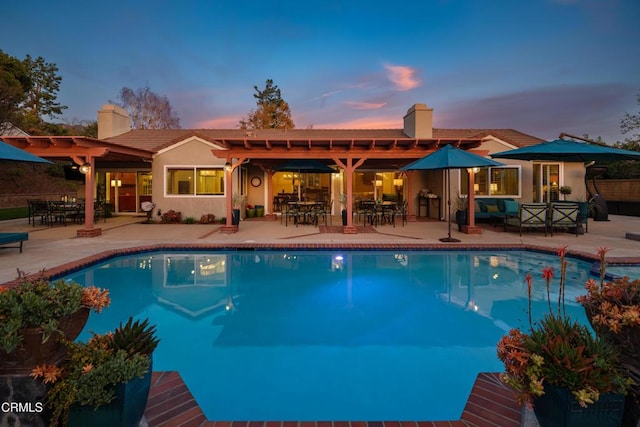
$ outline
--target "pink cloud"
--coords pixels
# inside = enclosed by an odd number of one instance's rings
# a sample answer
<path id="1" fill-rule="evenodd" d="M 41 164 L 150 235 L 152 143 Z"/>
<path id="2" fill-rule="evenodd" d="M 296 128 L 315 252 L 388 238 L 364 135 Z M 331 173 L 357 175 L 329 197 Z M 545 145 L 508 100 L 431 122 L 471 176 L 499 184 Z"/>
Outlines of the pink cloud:
<path id="1" fill-rule="evenodd" d="M 387 70 L 387 77 L 393 84 L 398 91 L 407 91 L 417 87 L 420 85 L 420 81 L 416 76 L 417 71 L 413 68 L 407 66 L 393 65 L 385 65 L 385 69 Z"/>
<path id="2" fill-rule="evenodd" d="M 200 129 L 234 129 L 238 127 L 238 124 L 241 118 L 240 116 L 230 115 L 231 116 L 226 116 L 203 120 L 195 123 L 195 128 Z"/>
<path id="3" fill-rule="evenodd" d="M 374 103 L 370 102 L 361 102 L 349 101 L 345 103 L 350 107 L 354 109 L 361 110 L 371 110 L 383 108 L 387 103 L 385 102 Z"/>
<path id="4" fill-rule="evenodd" d="M 367 117 L 330 123 L 319 123 L 314 126 L 315 129 L 395 129 L 402 128 L 402 122 L 395 116 L 391 117 L 387 116 L 378 116 L 374 117 Z"/>

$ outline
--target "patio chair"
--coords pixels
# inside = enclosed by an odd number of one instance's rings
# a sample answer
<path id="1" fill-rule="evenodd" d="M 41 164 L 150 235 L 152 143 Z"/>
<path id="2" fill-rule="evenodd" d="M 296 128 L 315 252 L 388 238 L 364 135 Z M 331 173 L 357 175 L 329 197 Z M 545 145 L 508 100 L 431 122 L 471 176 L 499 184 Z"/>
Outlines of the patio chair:
<path id="1" fill-rule="evenodd" d="M 522 229 L 536 229 L 540 228 L 544 229 L 545 237 L 547 236 L 547 232 L 548 222 L 547 223 L 548 208 L 547 204 L 539 203 L 524 203 L 520 205 L 519 211 L 517 216 L 506 214 L 505 213 L 504 226 L 506 232 L 507 226 L 514 226 L 519 228 L 520 232 L 520 236 L 522 236 Z"/>
<path id="2" fill-rule="evenodd" d="M 103 217 L 104 222 L 106 222 L 107 216 L 107 209 L 106 202 L 103 200 L 96 200 L 98 201 L 94 201 L 94 221 L 98 221 L 101 216 Z"/>
<path id="3" fill-rule="evenodd" d="M 408 205 L 406 200 L 397 205 L 397 207 L 394 213 L 394 217 L 400 217 L 401 219 L 402 226 L 406 226 L 405 225 L 407 221 L 407 215 Z M 394 227 L 395 225 L 395 218 L 394 219 Z"/>
<path id="4" fill-rule="evenodd" d="M 333 199 L 329 202 L 323 201 L 318 203 L 316 207 L 315 216 L 315 221 L 317 226 L 323 219 L 325 227 L 327 225 L 327 219 L 329 220 L 329 224 L 331 224 L 331 216 L 333 203 Z"/>
<path id="5" fill-rule="evenodd" d="M 297 204 L 293 202 L 288 202 L 283 208 L 285 209 L 281 215 L 281 224 L 283 218 L 286 226 L 288 226 L 289 220 L 292 219 L 297 228 L 299 220 L 301 214 L 300 210 Z"/>
<path id="6" fill-rule="evenodd" d="M 563 228 L 572 229 L 575 231 L 575 235 L 578 236 L 578 226 L 579 222 L 578 219 L 580 211 L 578 204 L 563 203 L 559 204 L 555 203 L 550 203 L 549 224 L 551 236 L 553 236 L 554 229 Z"/>
<path id="7" fill-rule="evenodd" d="M 36 221 L 39 217 L 40 224 L 47 224 L 48 220 L 49 208 L 48 202 L 44 200 L 28 200 L 28 222 L 34 226 L 36 225 Z"/>

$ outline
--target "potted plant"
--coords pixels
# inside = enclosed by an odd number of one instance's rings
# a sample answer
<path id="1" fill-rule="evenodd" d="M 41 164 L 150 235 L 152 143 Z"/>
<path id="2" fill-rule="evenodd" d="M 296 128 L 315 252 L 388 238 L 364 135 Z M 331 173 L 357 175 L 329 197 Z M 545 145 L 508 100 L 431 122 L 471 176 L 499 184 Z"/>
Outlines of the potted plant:
<path id="1" fill-rule="evenodd" d="M 254 218 L 256 215 L 256 208 L 252 205 L 247 205 L 246 212 L 246 217 L 250 218 Z"/>
<path id="2" fill-rule="evenodd" d="M 233 208 L 232 215 L 232 225 L 239 225 L 240 217 L 240 210 L 245 199 L 244 196 L 241 195 L 235 192 L 232 196 L 232 204 Z"/>
<path id="3" fill-rule="evenodd" d="M 601 338 L 620 349 L 620 359 L 634 383 L 625 401 L 624 425 L 636 426 L 640 420 L 640 361 L 637 356 L 640 352 L 640 279 L 632 280 L 628 277 L 616 278 L 606 281 L 606 258 L 607 248 L 602 247 L 597 251 L 600 258 L 600 281 L 590 280 L 585 285 L 588 294 L 577 297 L 577 301 L 584 307 L 588 318 L 593 328 Z"/>
<path id="4" fill-rule="evenodd" d="M 113 333 L 102 335 L 95 334 L 86 343 L 65 341 L 69 353 L 60 365 L 45 364 L 35 367 L 31 376 L 49 386 L 45 399 L 47 406 L 51 411 L 51 424 L 70 426 L 137 426 L 142 418 L 146 404 L 150 387 L 152 368 L 151 356 L 159 341 L 155 335 L 155 326 L 150 325 L 147 318 L 143 322 L 135 321 L 130 317 L 125 325 L 120 324 Z"/>
<path id="5" fill-rule="evenodd" d="M 340 193 L 340 197 L 339 200 L 341 207 L 341 211 L 342 225 L 345 226 L 347 225 L 347 209 L 346 211 L 347 195 L 344 193 Z"/>
<path id="6" fill-rule="evenodd" d="M 571 194 L 572 190 L 570 186 L 561 186 L 559 189 L 560 194 L 564 195 L 563 196 L 563 199 L 566 200 L 566 197 Z"/>
<path id="7" fill-rule="evenodd" d="M 38 364 L 59 362 L 64 355 L 65 349 L 60 339 L 73 340 L 79 335 L 87 321 L 90 310 L 99 312 L 110 303 L 108 291 L 93 287 L 83 287 L 78 283 L 59 280 L 52 282 L 40 276 L 28 278 L 24 272 L 18 271 L 20 283 L 12 287 L 0 287 L 0 374 L 26 375 Z"/>
<path id="8" fill-rule="evenodd" d="M 498 357 L 504 363 L 506 372 L 500 376 L 503 381 L 514 388 L 518 401 L 528 406 L 532 405 L 541 427 L 582 426 L 621 426 L 625 395 L 631 382 L 619 362 L 617 349 L 591 332 L 587 326 L 580 324 L 566 316 L 564 304 L 564 290 L 566 269 L 565 250 L 564 246 L 558 252 L 560 259 L 560 280 L 557 311 L 552 309 L 550 287 L 554 274 L 551 268 L 544 269 L 543 274 L 546 284 L 549 311 L 539 323 L 533 324 L 531 320 L 531 300 L 532 278 L 529 273 L 526 278 L 529 295 L 529 318 L 530 328 L 527 333 L 514 329 L 501 339 L 498 345 Z"/>
<path id="9" fill-rule="evenodd" d="M 454 200 L 455 216 L 456 223 L 458 226 L 458 231 L 462 231 L 462 226 L 467 224 L 468 200 L 467 196 L 461 194 L 459 192 Z"/>

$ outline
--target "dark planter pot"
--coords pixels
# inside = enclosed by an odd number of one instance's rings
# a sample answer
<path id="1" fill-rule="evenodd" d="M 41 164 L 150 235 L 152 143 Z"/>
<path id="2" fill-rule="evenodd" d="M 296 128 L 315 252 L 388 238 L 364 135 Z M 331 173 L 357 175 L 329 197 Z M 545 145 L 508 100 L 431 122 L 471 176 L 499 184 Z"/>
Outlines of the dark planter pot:
<path id="1" fill-rule="evenodd" d="M 455 214 L 455 219 L 458 226 L 458 231 L 462 232 L 462 226 L 467 224 L 467 211 L 465 210 L 457 210 Z"/>
<path id="2" fill-rule="evenodd" d="M 345 209 L 344 208 L 341 212 L 342 221 L 342 225 L 345 226 L 347 225 L 347 210 Z"/>
<path id="3" fill-rule="evenodd" d="M 232 225 L 239 225 L 240 219 L 240 209 L 233 209 L 232 212 Z"/>
<path id="4" fill-rule="evenodd" d="M 264 217 L 264 213 L 265 213 L 263 205 L 256 205 L 255 209 L 256 211 L 256 217 Z"/>
<path id="5" fill-rule="evenodd" d="M 96 408 L 87 405 L 73 406 L 69 410 L 68 427 L 133 427 L 138 426 L 143 416 L 147 403 L 151 383 L 152 369 L 152 360 L 148 372 L 141 378 L 135 378 L 126 383 L 121 383 L 116 386 L 116 396 L 114 400 L 108 404 Z"/>
<path id="6" fill-rule="evenodd" d="M 44 344 L 42 341 L 43 333 L 41 328 L 25 328 L 21 332 L 23 338 L 20 344 L 14 351 L 10 353 L 0 350 L 0 375 L 29 375 L 35 366 L 43 364 L 56 364 L 61 361 L 64 356 L 66 351 L 63 345 L 59 342 L 60 338 L 65 338 L 72 341 L 78 336 L 86 324 L 89 314 L 89 308 L 81 308 L 79 311 L 58 321 L 58 329 L 62 332 L 54 333 Z"/>
<path id="7" fill-rule="evenodd" d="M 619 394 L 601 394 L 599 399 L 593 404 L 589 404 L 586 408 L 581 407 L 569 390 L 563 387 L 558 387 L 548 384 L 544 384 L 545 394 L 537 398 L 534 402 L 534 411 L 538 420 L 540 427 L 618 427 L 622 425 L 625 397 Z"/>
<path id="8" fill-rule="evenodd" d="M 626 396 L 623 423 L 626 426 L 637 426 L 640 422 L 640 360 L 637 355 L 640 354 L 640 327 L 624 327 L 617 333 L 613 333 L 607 328 L 594 323 L 592 319 L 596 313 L 589 308 L 584 308 L 588 319 L 592 327 L 598 334 L 603 339 L 616 348 L 620 349 L 620 362 L 627 371 L 634 383 Z"/>

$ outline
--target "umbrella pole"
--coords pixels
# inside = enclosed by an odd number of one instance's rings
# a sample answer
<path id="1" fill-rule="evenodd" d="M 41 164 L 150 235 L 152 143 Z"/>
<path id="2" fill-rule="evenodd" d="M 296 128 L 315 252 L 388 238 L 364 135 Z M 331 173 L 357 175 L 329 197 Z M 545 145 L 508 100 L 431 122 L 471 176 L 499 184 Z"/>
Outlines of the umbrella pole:
<path id="1" fill-rule="evenodd" d="M 448 214 L 447 218 L 448 224 L 448 237 L 438 239 L 442 242 L 460 242 L 460 240 L 455 238 L 451 238 L 451 209 L 450 186 L 450 169 L 447 169 L 446 178 L 446 191 L 448 210 Z"/>

